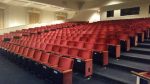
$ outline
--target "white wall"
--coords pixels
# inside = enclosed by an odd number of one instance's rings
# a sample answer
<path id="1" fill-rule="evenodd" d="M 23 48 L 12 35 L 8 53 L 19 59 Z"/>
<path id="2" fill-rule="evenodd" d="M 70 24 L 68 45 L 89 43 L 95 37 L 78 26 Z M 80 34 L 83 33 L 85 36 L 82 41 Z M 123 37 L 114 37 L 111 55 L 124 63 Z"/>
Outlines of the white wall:
<path id="1" fill-rule="evenodd" d="M 100 13 L 97 14 L 97 11 L 95 10 L 83 10 L 81 11 L 76 11 L 76 12 L 73 17 L 73 18 L 70 19 L 70 21 L 94 21 L 92 22 L 97 21 L 101 20 L 100 19 L 100 18 L 99 16 L 97 20 L 97 16 L 96 18 L 94 17 L 96 13 L 98 16 L 99 14 Z"/>
<path id="2" fill-rule="evenodd" d="M 128 3 L 124 3 L 116 5 L 112 5 L 103 7 L 100 9 L 101 19 L 102 20 L 109 20 L 124 19 L 128 19 L 137 18 L 141 18 L 150 17 L 149 12 L 148 14 L 149 10 L 149 7 L 150 3 L 149 5 L 150 1 L 144 1 L 146 2 L 142 1 L 144 2 L 138 2 L 130 3 L 132 2 Z M 139 6 L 140 8 L 140 14 L 138 15 L 132 15 L 124 16 L 120 16 L 120 9 L 125 8 L 136 7 Z M 107 11 L 109 11 L 110 10 L 114 10 L 114 17 L 107 17 Z"/>
<path id="3" fill-rule="evenodd" d="M 55 20 L 56 20 L 55 17 L 55 16 L 54 12 L 44 11 L 42 11 L 41 14 L 41 21 L 39 22 L 44 23 L 49 23 Z"/>
<path id="4" fill-rule="evenodd" d="M 6 7 L 4 11 L 5 11 L 4 14 L 4 22 L 5 20 L 4 25 L 5 28 L 17 26 L 24 25 L 28 24 L 27 23 L 27 16 L 28 18 L 27 13 L 27 9 L 23 7 L 11 6 L 7 6 L 9 7 Z"/>
<path id="5" fill-rule="evenodd" d="M 53 24 L 57 22 L 58 25 L 58 22 L 63 22 L 61 21 L 56 21 L 56 19 L 55 12 L 43 10 L 38 10 L 40 14 L 40 23 L 42 24 L 37 24 L 29 25 L 29 21 L 28 12 L 31 10 L 28 8 L 17 6 L 9 5 L 1 4 L 0 2 L 0 8 L 4 9 L 4 28 L 2 29 L 0 29 L 0 35 L 6 33 L 11 32 L 9 31 L 21 30 L 19 29 L 34 27 L 44 25 L 48 25 Z M 73 13 L 71 12 L 69 13 L 68 14 L 68 18 L 71 18 L 73 15 Z"/>

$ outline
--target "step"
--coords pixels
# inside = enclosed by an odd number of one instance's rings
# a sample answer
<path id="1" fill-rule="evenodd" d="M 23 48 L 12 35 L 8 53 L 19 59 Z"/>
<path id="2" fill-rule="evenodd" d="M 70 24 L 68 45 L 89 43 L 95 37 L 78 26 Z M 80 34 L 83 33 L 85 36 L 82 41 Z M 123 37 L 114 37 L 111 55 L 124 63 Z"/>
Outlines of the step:
<path id="1" fill-rule="evenodd" d="M 137 47 L 144 48 L 149 48 L 150 50 L 150 43 L 139 43 Z"/>
<path id="2" fill-rule="evenodd" d="M 150 56 L 148 55 L 140 54 L 132 53 L 124 52 L 126 53 L 121 53 L 121 58 L 124 59 L 129 60 L 136 61 L 144 63 L 149 63 L 150 65 Z"/>
<path id="3" fill-rule="evenodd" d="M 150 69 L 150 65 L 149 64 L 141 63 L 139 62 L 126 60 L 122 59 L 118 60 L 111 58 L 109 59 L 110 65 L 110 66 L 115 67 L 129 71 L 149 71 Z"/>
<path id="4" fill-rule="evenodd" d="M 94 74 L 97 75 L 101 76 L 105 78 L 113 80 L 117 82 L 120 82 L 118 83 L 109 83 L 112 84 L 135 84 L 136 78 L 136 77 L 129 72 L 128 72 L 121 70 L 120 70 L 116 68 L 107 67 L 106 69 L 98 67 L 99 66 L 94 66 Z"/>
<path id="5" fill-rule="evenodd" d="M 73 76 L 73 84 L 110 84 L 110 80 L 109 79 L 99 78 L 95 76 L 97 75 L 94 75 L 89 79 L 82 76 L 81 75 L 81 74 L 74 73 Z M 118 83 L 112 82 L 112 84 L 116 84 Z"/>
<path id="6" fill-rule="evenodd" d="M 150 43 L 150 39 L 146 39 L 145 38 L 144 43 Z"/>
<path id="7" fill-rule="evenodd" d="M 129 52 L 140 54 L 150 55 L 150 49 L 144 48 L 132 47 L 130 51 Z"/>

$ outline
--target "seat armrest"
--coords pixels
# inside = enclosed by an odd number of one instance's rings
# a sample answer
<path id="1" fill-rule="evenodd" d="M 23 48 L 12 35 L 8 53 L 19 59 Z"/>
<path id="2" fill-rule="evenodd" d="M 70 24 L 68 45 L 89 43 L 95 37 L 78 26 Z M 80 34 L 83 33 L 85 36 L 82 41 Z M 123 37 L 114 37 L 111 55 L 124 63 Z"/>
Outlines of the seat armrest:
<path id="1" fill-rule="evenodd" d="M 67 70 L 61 72 L 64 73 L 64 74 L 70 72 L 72 72 L 72 69 Z"/>
<path id="2" fill-rule="evenodd" d="M 119 46 L 121 45 L 117 45 L 115 46 Z"/>
<path id="3" fill-rule="evenodd" d="M 87 59 L 84 61 L 92 61 L 94 59 Z"/>

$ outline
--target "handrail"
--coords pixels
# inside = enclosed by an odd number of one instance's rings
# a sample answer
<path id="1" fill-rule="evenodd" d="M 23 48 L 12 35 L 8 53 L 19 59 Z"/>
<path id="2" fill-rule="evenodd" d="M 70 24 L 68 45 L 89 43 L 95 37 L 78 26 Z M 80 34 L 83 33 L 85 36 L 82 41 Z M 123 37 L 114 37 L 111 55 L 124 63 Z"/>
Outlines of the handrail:
<path id="1" fill-rule="evenodd" d="M 145 76 L 143 75 L 149 73 L 147 72 L 139 72 L 131 71 L 131 73 L 135 75 L 145 79 L 150 80 L 150 77 Z"/>

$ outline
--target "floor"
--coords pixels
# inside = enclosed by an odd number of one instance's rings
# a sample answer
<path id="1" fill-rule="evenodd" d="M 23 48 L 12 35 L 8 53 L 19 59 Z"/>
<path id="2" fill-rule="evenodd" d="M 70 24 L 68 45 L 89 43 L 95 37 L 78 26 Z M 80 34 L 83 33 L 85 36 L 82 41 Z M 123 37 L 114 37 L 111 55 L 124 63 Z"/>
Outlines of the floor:
<path id="1" fill-rule="evenodd" d="M 37 77 L 33 74 L 28 71 L 25 70 L 21 67 L 20 67 L 14 63 L 9 60 L 5 58 L 1 55 L 0 56 L 0 84 L 50 84 L 50 80 L 44 80 Z M 78 74 L 74 74 L 73 79 L 73 84 L 109 84 L 109 81 L 104 79 L 98 79 L 98 78 L 94 76 L 90 79 L 85 78 L 82 76 Z"/>

